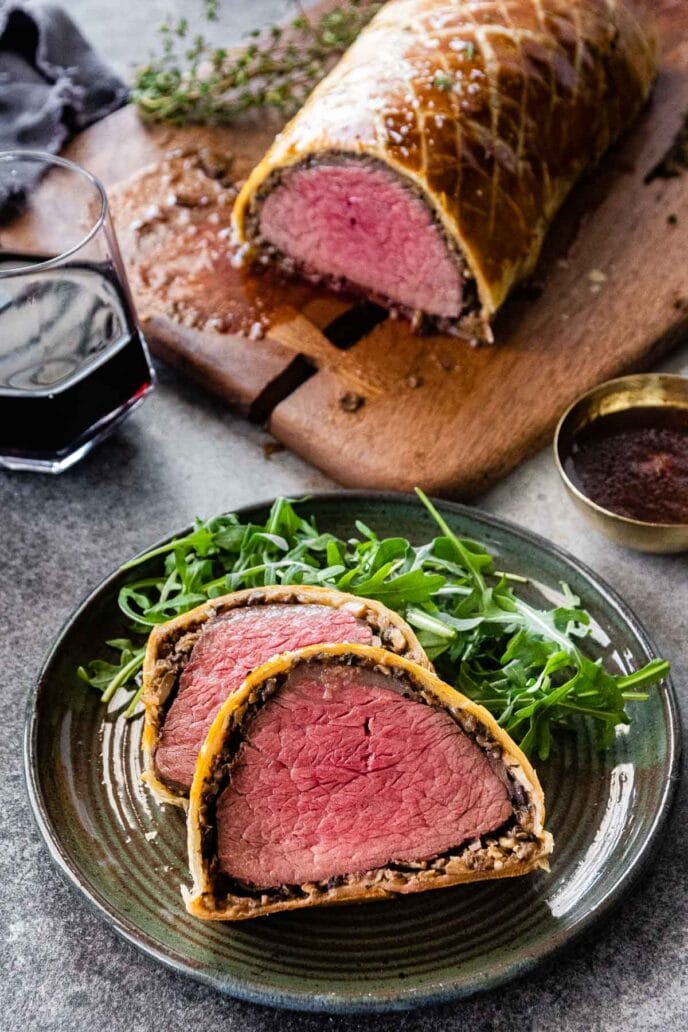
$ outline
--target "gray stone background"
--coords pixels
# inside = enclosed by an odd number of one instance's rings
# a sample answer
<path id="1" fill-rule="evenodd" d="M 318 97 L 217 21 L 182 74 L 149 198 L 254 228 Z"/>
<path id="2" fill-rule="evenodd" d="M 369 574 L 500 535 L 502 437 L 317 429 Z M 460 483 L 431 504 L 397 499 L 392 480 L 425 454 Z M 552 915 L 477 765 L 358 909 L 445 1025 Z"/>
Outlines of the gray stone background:
<path id="1" fill-rule="evenodd" d="M 654 870 L 606 923 L 562 958 L 548 964 L 526 981 L 465 1002 L 390 1017 L 338 1018 L 281 1013 L 233 1001 L 159 968 L 109 931 L 58 878 L 31 821 L 23 785 L 21 747 L 25 703 L 48 645 L 77 603 L 124 558 L 188 522 L 194 514 L 209 515 L 282 492 L 297 493 L 331 487 L 328 480 L 288 451 L 266 460 L 262 447 L 268 435 L 240 420 L 195 387 L 161 369 L 159 389 L 111 440 L 75 469 L 59 478 L 0 473 L 0 525 L 4 539 L 0 575 L 0 667 L 2 710 L 0 737 L 0 942 L 0 1032 L 187 1032 L 208 1030 L 310 1032 L 505 1030 L 660 1030 L 688 1028 L 688 848 L 686 792 L 682 790 Z M 566 502 L 547 449 L 478 502 L 482 507 L 516 521 L 569 549 L 610 582 L 645 621 L 661 653 L 673 660 L 675 682 L 685 710 L 688 665 L 688 569 L 685 557 L 643 557 L 623 551 L 587 529 Z M 131 63 L 144 60 L 153 42 L 154 28 L 168 10 L 191 15 L 201 5 L 185 0 L 68 0 L 67 7 L 94 43 L 127 76 Z M 223 22 L 216 30 L 218 41 L 236 39 L 245 28 L 271 20 L 286 7 L 280 0 L 224 1 Z M 663 366 L 688 375 L 687 346 Z"/>

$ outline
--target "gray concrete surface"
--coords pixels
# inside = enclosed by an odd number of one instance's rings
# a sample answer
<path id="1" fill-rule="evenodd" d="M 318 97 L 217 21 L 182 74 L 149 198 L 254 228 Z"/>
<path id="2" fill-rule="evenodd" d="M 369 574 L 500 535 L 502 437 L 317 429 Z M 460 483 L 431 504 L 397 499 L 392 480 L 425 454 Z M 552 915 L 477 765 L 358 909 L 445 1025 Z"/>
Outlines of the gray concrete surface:
<path id="1" fill-rule="evenodd" d="M 0 524 L 2 531 L 0 674 L 3 706 L 0 733 L 0 1031 L 5 1032 L 202 1032 L 206 1030 L 306 1032 L 449 1032 L 523 1029 L 538 1032 L 683 1029 L 688 1027 L 688 866 L 687 797 L 683 788 L 654 871 L 610 919 L 583 942 L 527 980 L 466 1002 L 387 1018 L 336 1018 L 280 1013 L 233 1001 L 159 968 L 113 934 L 59 879 L 32 824 L 21 778 L 21 742 L 25 705 L 45 650 L 72 609 L 120 560 L 200 514 L 214 513 L 281 492 L 303 492 L 331 486 L 324 477 L 288 452 L 264 458 L 265 432 L 242 422 L 195 388 L 162 369 L 159 389 L 116 435 L 77 468 L 60 478 L 0 474 Z M 609 581 L 645 621 L 661 652 L 673 661 L 676 685 L 685 711 L 688 680 L 688 567 L 686 557 L 643 557 L 624 552 L 587 530 L 565 500 L 547 450 L 522 467 L 482 500 L 483 507 L 519 522 L 569 549 Z M 93 40 L 122 67 L 146 54 L 155 23 L 171 1 L 69 0 L 68 6 Z M 272 0 L 250 3 L 225 3 L 234 31 L 284 6 Z M 682 349 L 665 367 L 688 374 L 688 348 Z M 176 0 L 177 11 L 191 9 L 191 3 Z"/>

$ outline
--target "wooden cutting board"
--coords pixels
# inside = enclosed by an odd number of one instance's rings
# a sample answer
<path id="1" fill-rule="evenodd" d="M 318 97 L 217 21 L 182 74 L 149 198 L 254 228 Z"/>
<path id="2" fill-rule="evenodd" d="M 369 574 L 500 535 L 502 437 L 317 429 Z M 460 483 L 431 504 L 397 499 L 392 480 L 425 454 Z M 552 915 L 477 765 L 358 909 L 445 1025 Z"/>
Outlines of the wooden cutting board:
<path id="1" fill-rule="evenodd" d="M 374 306 L 357 304 L 308 287 L 288 288 L 248 278 L 217 250 L 230 214 L 226 196 L 211 206 L 214 222 L 166 237 L 164 252 L 151 254 L 182 301 L 175 305 L 153 291 L 133 259 L 142 220 L 115 199 L 117 229 L 145 333 L 155 354 L 203 383 L 254 419 L 265 421 L 275 437 L 344 485 L 398 489 L 419 485 L 438 494 L 467 497 L 479 493 L 546 442 L 563 410 L 583 391 L 606 378 L 648 366 L 684 337 L 688 326 L 688 171 L 674 178 L 653 178 L 653 171 L 671 147 L 688 113 L 688 4 L 683 0 L 656 0 L 663 41 L 661 71 L 650 105 L 619 146 L 576 188 L 552 229 L 534 283 L 508 302 L 495 327 L 496 345 L 476 349 L 447 336 L 416 337 L 405 322 L 392 320 Z M 142 125 L 133 108 L 125 108 L 82 134 L 66 154 L 99 174 L 109 187 L 176 148 L 207 147 L 234 154 L 233 175 L 240 179 L 262 155 L 277 127 L 266 122 L 238 129 L 174 129 Z M 222 318 L 211 319 L 209 306 L 252 299 L 267 291 L 272 324 L 262 340 L 222 331 Z M 143 178 L 145 202 L 165 203 L 158 169 Z M 211 259 L 203 259 L 201 242 L 212 234 Z"/>

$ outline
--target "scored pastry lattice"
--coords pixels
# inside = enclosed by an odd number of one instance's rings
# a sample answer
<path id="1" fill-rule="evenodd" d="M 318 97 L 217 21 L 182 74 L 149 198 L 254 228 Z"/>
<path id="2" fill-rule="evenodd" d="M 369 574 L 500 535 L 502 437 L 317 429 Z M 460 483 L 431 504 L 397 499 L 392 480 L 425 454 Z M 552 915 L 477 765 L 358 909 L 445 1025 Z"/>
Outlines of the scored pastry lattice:
<path id="1" fill-rule="evenodd" d="M 489 287 L 488 311 L 498 307 L 514 280 L 532 269 L 547 226 L 566 193 L 583 169 L 596 161 L 642 103 L 654 75 L 654 45 L 631 0 L 394 0 L 384 6 L 278 139 L 269 157 L 271 167 L 292 163 L 295 156 L 339 152 L 375 156 L 408 173 L 427 193 L 453 236 L 457 236 Z"/>

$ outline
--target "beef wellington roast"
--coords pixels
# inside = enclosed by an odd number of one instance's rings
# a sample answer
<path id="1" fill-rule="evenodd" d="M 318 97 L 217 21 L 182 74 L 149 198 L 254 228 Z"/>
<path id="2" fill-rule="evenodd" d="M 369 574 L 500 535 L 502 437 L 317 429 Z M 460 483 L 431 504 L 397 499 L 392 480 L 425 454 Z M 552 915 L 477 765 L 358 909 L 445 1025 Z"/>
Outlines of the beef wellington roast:
<path id="1" fill-rule="evenodd" d="M 189 862 L 194 884 L 185 895 L 188 912 L 203 919 L 240 920 L 293 908 L 386 898 L 471 881 L 520 875 L 546 866 L 553 839 L 543 828 L 545 802 L 536 774 L 523 753 L 485 710 L 439 680 L 429 669 L 381 648 L 356 643 L 309 647 L 275 658 L 253 672 L 221 708 L 200 751 L 190 797 L 188 821 Z"/>
<path id="2" fill-rule="evenodd" d="M 368 297 L 416 318 L 475 340 L 491 340 L 490 322 L 515 283 L 534 270 L 546 230 L 573 184 L 633 119 L 649 92 L 655 73 L 655 42 L 640 0 L 392 0 L 385 4 L 272 145 L 240 191 L 234 206 L 234 231 L 247 256 Z"/>
<path id="3" fill-rule="evenodd" d="M 146 768 L 144 777 L 160 800 L 183 804 L 190 790 L 199 750 L 216 713 L 229 694 L 239 687 L 249 672 L 277 654 L 313 644 L 347 642 L 380 645 L 426 666 L 430 665 L 412 630 L 399 616 L 378 603 L 333 590 L 304 586 L 273 586 L 240 591 L 214 599 L 154 629 L 150 635 L 143 670 L 145 718 L 143 740 Z"/>

